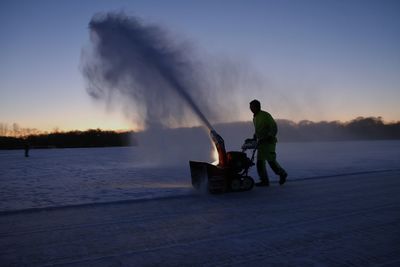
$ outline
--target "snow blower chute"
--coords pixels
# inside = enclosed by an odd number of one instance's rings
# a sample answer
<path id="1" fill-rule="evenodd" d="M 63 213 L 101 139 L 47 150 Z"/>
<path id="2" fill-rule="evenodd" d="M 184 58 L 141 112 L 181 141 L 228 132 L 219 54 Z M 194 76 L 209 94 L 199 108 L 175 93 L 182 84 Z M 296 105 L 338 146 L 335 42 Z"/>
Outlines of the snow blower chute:
<path id="1" fill-rule="evenodd" d="M 250 167 L 254 166 L 254 156 L 256 149 L 256 141 L 252 139 L 246 139 L 244 144 L 242 146 L 242 151 L 234 151 L 226 152 L 223 138 L 214 130 L 210 130 L 210 135 L 217 150 L 219 162 L 215 165 L 209 163 L 203 162 L 189 161 L 190 166 L 192 183 L 194 188 L 199 189 L 204 185 L 207 186 L 209 192 L 215 194 L 229 192 L 237 192 L 251 190 L 254 185 L 254 180 L 248 174 Z M 246 150 L 253 149 L 251 158 L 247 158 Z"/>

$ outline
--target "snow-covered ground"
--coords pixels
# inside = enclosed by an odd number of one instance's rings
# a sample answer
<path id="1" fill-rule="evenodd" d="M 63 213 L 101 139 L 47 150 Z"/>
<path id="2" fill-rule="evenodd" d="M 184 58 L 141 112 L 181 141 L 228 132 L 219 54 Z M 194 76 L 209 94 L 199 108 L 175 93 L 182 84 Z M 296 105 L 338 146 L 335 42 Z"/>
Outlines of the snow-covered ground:
<path id="1" fill-rule="evenodd" d="M 146 152 L 137 147 L 117 148 L 59 149 L 46 149 L 30 150 L 30 158 L 25 158 L 23 151 L 0 151 L 0 212 L 3 211 L 105 202 L 185 195 L 190 195 L 194 193 L 191 184 L 188 160 L 181 160 L 172 165 L 162 165 L 160 161 L 152 163 L 147 159 L 142 157 Z M 400 141 L 385 141 L 361 142 L 292 143 L 279 143 L 277 149 L 279 161 L 289 174 L 289 179 L 293 180 L 338 175 L 400 169 Z M 255 168 L 252 168 L 250 174 L 255 178 L 257 177 Z M 272 180 L 276 180 L 276 176 L 269 171 Z M 210 160 L 208 159 L 194 158 L 194 160 Z M 180 159 L 184 158 L 179 154 Z"/>
<path id="2" fill-rule="evenodd" d="M 274 182 L 270 188 L 257 188 L 248 192 L 211 195 L 197 193 L 191 188 L 188 163 L 163 166 L 147 162 L 142 158 L 140 148 L 109 148 L 32 150 L 30 158 L 23 158 L 23 151 L 0 151 L 0 266 L 233 266 L 400 266 L 400 141 L 376 141 L 368 142 L 301 143 L 279 143 L 277 157 L 290 174 L 288 183 L 281 187 Z"/>

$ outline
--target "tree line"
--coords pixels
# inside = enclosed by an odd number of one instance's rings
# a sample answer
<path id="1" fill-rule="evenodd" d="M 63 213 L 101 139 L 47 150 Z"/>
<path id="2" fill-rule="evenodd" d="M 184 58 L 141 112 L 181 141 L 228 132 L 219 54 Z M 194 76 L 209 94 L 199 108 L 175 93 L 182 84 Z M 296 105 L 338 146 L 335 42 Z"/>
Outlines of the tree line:
<path id="1" fill-rule="evenodd" d="M 22 149 L 27 146 L 31 148 L 66 148 L 89 147 L 100 147 L 123 146 L 135 145 L 134 132 L 132 131 L 123 132 L 105 131 L 98 129 L 91 129 L 86 131 L 80 131 L 58 132 L 38 134 L 17 137 L 5 136 L 0 136 L 0 149 Z"/>
<path id="2" fill-rule="evenodd" d="M 285 120 L 279 120 L 277 121 L 279 128 L 279 139 L 282 141 L 341 141 L 364 140 L 389 140 L 400 139 L 400 122 L 385 123 L 381 117 L 359 117 L 348 122 L 333 121 L 329 122 L 325 121 L 319 122 L 315 122 L 304 120 L 297 123 Z"/>
<path id="3" fill-rule="evenodd" d="M 28 128 L 20 127 L 20 125 L 16 123 L 12 123 L 10 126 L 9 124 L 0 122 L 0 137 L 8 136 L 15 137 L 19 137 L 33 135 L 37 135 L 42 133 L 37 129 L 35 128 Z"/>
<path id="4" fill-rule="evenodd" d="M 365 140 L 400 140 L 400 122 L 385 123 L 381 117 L 360 117 L 348 122 L 330 121 L 315 122 L 304 120 L 297 123 L 289 120 L 277 120 L 279 130 L 277 139 L 281 142 L 299 142 L 322 141 L 342 141 Z M 25 136 L 0 136 L 0 149 L 23 149 L 28 143 L 30 148 L 58 148 L 91 147 L 126 146 L 134 146 L 139 144 L 138 139 L 142 135 L 146 135 L 146 132 L 137 133 L 132 131 L 123 132 L 105 131 L 98 129 L 93 130 L 81 131 L 58 132 L 33 134 Z M 238 143 L 245 137 L 249 137 L 253 130 L 253 124 L 249 121 L 247 122 L 225 123 L 216 125 L 217 129 L 221 130 L 220 134 L 234 138 Z M 203 131 L 200 126 L 192 129 L 186 138 L 199 138 L 192 135 L 197 131 Z M 177 133 L 187 133 L 182 129 L 167 129 Z"/>

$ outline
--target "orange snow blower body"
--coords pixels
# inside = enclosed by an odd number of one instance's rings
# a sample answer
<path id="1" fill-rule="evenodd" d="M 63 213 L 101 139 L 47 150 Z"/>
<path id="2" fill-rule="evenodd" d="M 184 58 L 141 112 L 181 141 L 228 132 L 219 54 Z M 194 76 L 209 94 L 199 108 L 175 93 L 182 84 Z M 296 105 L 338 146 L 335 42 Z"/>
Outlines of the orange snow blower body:
<path id="1" fill-rule="evenodd" d="M 215 194 L 229 192 L 237 192 L 251 190 L 254 185 L 254 181 L 252 177 L 248 176 L 248 172 L 250 167 L 254 166 L 254 156 L 256 149 L 256 145 L 253 140 L 247 139 L 242 147 L 242 151 L 234 151 L 226 152 L 223 138 L 213 130 L 209 133 L 218 153 L 219 164 L 215 165 L 209 163 L 203 162 L 189 161 L 190 166 L 192 183 L 194 188 L 198 189 L 206 187 L 211 194 Z M 246 149 L 253 149 L 251 158 L 247 158 Z"/>

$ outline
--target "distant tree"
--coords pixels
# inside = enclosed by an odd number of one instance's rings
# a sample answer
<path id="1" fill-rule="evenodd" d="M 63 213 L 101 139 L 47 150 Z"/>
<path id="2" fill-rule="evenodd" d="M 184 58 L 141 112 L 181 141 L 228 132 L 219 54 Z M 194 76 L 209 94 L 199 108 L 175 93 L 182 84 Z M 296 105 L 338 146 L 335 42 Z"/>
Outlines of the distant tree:
<path id="1" fill-rule="evenodd" d="M 6 136 L 7 133 L 5 132 L 7 132 L 6 125 L 7 124 L 1 123 L 0 124 L 0 136 Z"/>
<path id="2" fill-rule="evenodd" d="M 20 128 L 18 124 L 17 123 L 13 123 L 12 127 L 13 129 L 13 136 L 19 136 L 20 134 Z"/>

